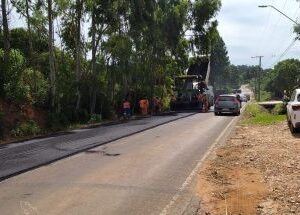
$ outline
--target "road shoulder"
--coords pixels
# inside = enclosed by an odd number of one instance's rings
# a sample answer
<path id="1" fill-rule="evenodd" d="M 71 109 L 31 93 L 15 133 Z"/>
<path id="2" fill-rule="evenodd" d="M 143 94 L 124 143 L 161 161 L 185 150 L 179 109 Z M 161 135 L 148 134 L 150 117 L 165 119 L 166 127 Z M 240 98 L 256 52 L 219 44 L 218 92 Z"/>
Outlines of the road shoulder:
<path id="1" fill-rule="evenodd" d="M 286 122 L 282 122 L 266 126 L 254 125 L 237 125 L 234 131 L 223 145 L 219 145 L 204 163 L 199 170 L 195 187 L 200 203 L 198 214 L 300 214 L 300 186 L 299 182 L 300 172 L 299 166 L 300 162 L 299 151 L 300 153 L 299 136 L 294 136 L 290 133 Z"/>

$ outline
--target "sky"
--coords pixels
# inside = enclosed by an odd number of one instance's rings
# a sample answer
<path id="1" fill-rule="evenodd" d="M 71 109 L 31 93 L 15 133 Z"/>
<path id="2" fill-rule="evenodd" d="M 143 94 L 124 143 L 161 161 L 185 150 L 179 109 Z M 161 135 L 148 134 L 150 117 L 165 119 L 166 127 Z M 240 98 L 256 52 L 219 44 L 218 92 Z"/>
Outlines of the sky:
<path id="1" fill-rule="evenodd" d="M 219 24 L 219 31 L 226 45 L 231 63 L 237 65 L 245 64 L 248 65 L 258 65 L 258 58 L 250 58 L 256 56 L 264 56 L 262 59 L 262 68 L 271 68 L 278 62 L 285 59 L 292 58 L 300 59 L 300 41 L 298 41 L 291 46 L 296 35 L 293 31 L 293 22 L 288 19 L 272 8 L 259 8 L 258 5 L 272 5 L 287 15 L 294 20 L 300 22 L 300 3 L 295 0 L 222 0 L 222 7 L 217 17 Z M 288 49 L 289 45 L 292 47 Z"/>

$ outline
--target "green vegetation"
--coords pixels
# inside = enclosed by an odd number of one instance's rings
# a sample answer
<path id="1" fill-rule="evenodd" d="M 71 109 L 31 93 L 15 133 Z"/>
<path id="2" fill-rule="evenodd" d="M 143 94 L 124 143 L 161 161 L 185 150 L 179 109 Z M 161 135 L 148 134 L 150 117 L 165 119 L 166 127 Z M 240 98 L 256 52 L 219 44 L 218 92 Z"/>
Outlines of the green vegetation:
<path id="1" fill-rule="evenodd" d="M 293 90 L 300 87 L 300 71 L 299 69 L 300 65 L 300 61 L 296 59 L 288 59 L 280 62 L 276 65 L 275 65 L 274 69 L 268 69 L 263 71 L 262 74 L 262 100 L 277 99 L 281 100 L 283 98 L 284 92 L 285 90 L 287 94 L 287 96 L 291 96 Z M 266 92 L 270 95 L 266 97 L 265 98 L 264 94 Z"/>
<path id="2" fill-rule="evenodd" d="M 14 129 L 11 132 L 13 136 L 17 137 L 30 136 L 34 136 L 40 134 L 41 130 L 35 121 L 31 120 L 24 122 L 20 124 Z"/>
<path id="3" fill-rule="evenodd" d="M 287 114 L 287 111 L 286 104 L 282 103 L 284 104 L 280 104 L 274 105 L 276 106 L 272 109 L 272 113 L 276 115 L 283 115 Z"/>
<path id="4" fill-rule="evenodd" d="M 92 124 L 93 123 L 97 123 L 101 122 L 102 118 L 103 117 L 99 114 L 93 114 L 90 119 L 88 123 Z"/>
<path id="5" fill-rule="evenodd" d="M 35 122 L 45 122 L 37 125 L 42 129 L 54 131 L 78 124 L 98 122 L 104 119 L 116 117 L 124 97 L 130 100 L 134 114 L 139 111 L 138 100 L 143 97 L 150 99 L 156 96 L 162 98 L 164 109 L 168 109 L 170 97 L 173 93 L 174 76 L 183 74 L 192 63 L 199 60 L 199 56 L 211 54 L 211 68 L 210 83 L 215 89 L 230 92 L 244 84 L 250 83 L 254 88 L 259 68 L 255 66 L 236 66 L 230 64 L 226 46 L 217 29 L 218 23 L 215 18 L 221 7 L 221 0 L 197 0 L 193 1 L 183 0 L 137 0 L 133 1 L 103 0 L 3 0 L 1 4 L 0 51 L 0 99 L 11 106 L 14 112 L 1 111 L 5 113 L 3 118 L 20 113 L 7 126 L 0 122 L 0 136 L 2 131 L 22 127 L 32 118 L 26 116 L 38 109 L 40 119 Z M 299 70 L 300 64 L 299 60 L 286 60 L 276 65 L 274 69 L 262 72 L 262 97 L 265 101 L 273 97 L 282 98 L 283 89 L 290 93 L 299 84 L 300 76 Z M 26 24 L 20 28 L 11 29 L 7 20 L 12 19 L 10 11 L 16 11 Z M 30 133 L 14 129 L 15 136 Z M 30 107 L 25 111 L 22 107 Z"/>
<path id="6" fill-rule="evenodd" d="M 221 7 L 221 0 L 197 0 L 193 1 L 183 0 L 173 1 L 157 0 L 137 0 L 133 1 L 107 0 L 15 0 L 1 1 L 1 4 L 0 49 L 0 98 L 6 102 L 11 102 L 21 109 L 24 104 L 45 110 L 48 129 L 55 130 L 73 124 L 100 121 L 100 114 L 102 119 L 115 117 L 122 101 L 126 96 L 130 101 L 135 112 L 138 110 L 136 103 L 142 97 L 152 98 L 157 95 L 163 99 L 164 105 L 167 109 L 173 86 L 173 76 L 182 74 L 189 66 L 189 57 L 192 52 L 196 60 L 201 55 L 209 55 L 217 40 L 222 40 L 218 34 L 216 16 Z M 25 24 L 22 28 L 10 29 L 8 21 L 11 17 L 10 11 L 17 12 Z M 26 133 L 17 129 L 15 133 L 19 135 Z M 18 128 L 23 119 L 14 123 Z M 187 31 L 193 36 L 185 36 Z M 83 33 L 88 29 L 88 34 Z"/>
<path id="7" fill-rule="evenodd" d="M 279 108 L 277 106 L 276 111 L 273 112 L 275 113 L 271 113 L 267 110 L 255 103 L 252 103 L 247 106 L 244 113 L 244 119 L 242 120 L 242 124 L 246 124 L 261 125 L 268 125 L 284 121 L 286 120 L 286 115 L 281 115 L 277 114 Z"/>

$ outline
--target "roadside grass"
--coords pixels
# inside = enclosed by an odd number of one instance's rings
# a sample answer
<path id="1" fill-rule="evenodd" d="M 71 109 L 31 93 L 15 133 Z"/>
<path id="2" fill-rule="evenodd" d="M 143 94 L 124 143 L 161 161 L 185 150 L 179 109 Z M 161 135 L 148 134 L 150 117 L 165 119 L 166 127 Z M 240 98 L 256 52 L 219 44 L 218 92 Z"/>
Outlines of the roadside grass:
<path id="1" fill-rule="evenodd" d="M 269 125 L 285 121 L 286 119 L 286 115 L 274 114 L 270 113 L 269 111 L 264 108 L 260 106 L 256 103 L 252 103 L 248 105 L 245 110 L 243 119 L 241 122 L 241 124 L 246 125 Z"/>

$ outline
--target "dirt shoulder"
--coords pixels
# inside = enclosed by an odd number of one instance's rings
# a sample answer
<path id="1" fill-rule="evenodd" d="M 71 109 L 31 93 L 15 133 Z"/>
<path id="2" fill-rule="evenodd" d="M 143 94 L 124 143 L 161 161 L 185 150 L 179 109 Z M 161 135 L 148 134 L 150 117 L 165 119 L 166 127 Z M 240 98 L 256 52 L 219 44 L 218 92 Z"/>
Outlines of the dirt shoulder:
<path id="1" fill-rule="evenodd" d="M 294 137 L 290 132 L 286 122 L 282 122 L 267 126 L 253 125 L 247 126 L 239 125 L 224 145 L 218 147 L 208 160 L 204 164 L 199 173 L 196 190 L 201 200 L 200 208 L 198 214 L 213 214 L 211 215 L 225 214 L 300 214 L 300 135 Z"/>

